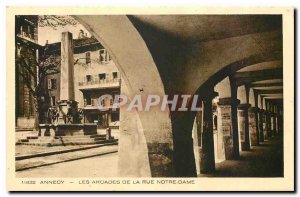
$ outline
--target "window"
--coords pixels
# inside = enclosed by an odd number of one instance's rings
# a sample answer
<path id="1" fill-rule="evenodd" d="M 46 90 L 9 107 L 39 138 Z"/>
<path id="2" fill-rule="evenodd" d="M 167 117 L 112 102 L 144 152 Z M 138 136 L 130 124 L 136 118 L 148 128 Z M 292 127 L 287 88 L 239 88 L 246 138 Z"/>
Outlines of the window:
<path id="1" fill-rule="evenodd" d="M 92 63 L 91 62 L 91 56 L 90 52 L 86 52 L 86 64 Z"/>
<path id="2" fill-rule="evenodd" d="M 87 83 L 92 82 L 92 76 L 90 75 L 86 75 L 86 81 L 89 82 Z"/>
<path id="3" fill-rule="evenodd" d="M 51 97 L 51 102 L 52 106 L 55 106 L 56 104 L 56 97 L 54 96 Z"/>
<path id="4" fill-rule="evenodd" d="M 56 62 L 56 57 L 52 56 L 48 59 L 50 59 L 50 63 L 53 64 L 57 63 Z"/>
<path id="5" fill-rule="evenodd" d="M 107 52 L 106 49 L 101 49 L 99 52 L 99 59 L 101 63 L 106 63 L 110 61 L 110 56 Z"/>
<path id="6" fill-rule="evenodd" d="M 56 79 L 48 79 L 48 89 L 52 90 L 50 89 L 56 89 L 57 87 Z"/>
<path id="7" fill-rule="evenodd" d="M 87 94 L 85 97 L 85 104 L 88 105 L 92 105 L 92 102 L 91 95 Z"/>
<path id="8" fill-rule="evenodd" d="M 106 78 L 106 74 L 105 73 L 101 73 L 100 75 L 99 73 L 99 80 L 105 80 Z"/>
<path id="9" fill-rule="evenodd" d="M 119 121 L 119 113 L 112 113 L 111 116 L 111 122 Z"/>
<path id="10" fill-rule="evenodd" d="M 118 72 L 113 72 L 112 75 L 113 75 L 113 79 L 117 79 L 118 77 Z"/>

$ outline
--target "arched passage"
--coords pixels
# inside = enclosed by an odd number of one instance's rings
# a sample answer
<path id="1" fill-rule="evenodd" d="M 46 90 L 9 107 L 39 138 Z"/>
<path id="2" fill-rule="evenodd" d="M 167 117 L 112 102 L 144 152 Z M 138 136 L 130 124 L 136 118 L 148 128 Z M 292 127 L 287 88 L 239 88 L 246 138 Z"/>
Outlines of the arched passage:
<path id="1" fill-rule="evenodd" d="M 215 97 L 214 86 L 225 77 L 246 66 L 261 62 L 274 60 L 282 58 L 281 25 L 281 16 L 275 16 L 196 16 L 179 16 L 75 16 L 79 21 L 105 46 L 112 55 L 113 59 L 123 75 L 125 83 L 128 87 L 129 95 L 133 96 L 137 94 L 186 94 L 199 94 L 204 104 L 204 117 L 203 124 L 208 135 L 207 139 L 212 140 L 209 133 L 212 127 L 210 116 L 211 100 Z M 175 113 L 171 112 L 171 122 L 168 113 L 153 111 L 149 113 L 138 112 L 149 152 L 160 152 L 169 159 L 167 152 L 172 151 L 171 129 L 174 146 L 173 157 L 175 176 L 196 176 L 193 152 L 192 130 L 195 114 L 189 112 Z M 154 156 L 150 161 L 152 176 L 156 174 L 152 164 L 163 163 L 164 158 L 155 163 L 155 154 L 148 154 Z M 184 29 L 179 25 L 190 20 L 188 28 L 194 30 L 192 34 L 186 34 Z M 231 89 L 231 97 L 236 98 L 236 83 Z M 224 34 L 222 26 L 231 25 Z M 205 33 L 199 36 L 198 29 L 205 29 Z M 215 26 L 211 28 L 211 20 Z M 206 151 L 211 152 L 211 147 Z M 206 163 L 212 163 L 212 159 Z"/>
<path id="2" fill-rule="evenodd" d="M 164 87 L 154 62 L 143 40 L 126 16 L 105 16 L 101 15 L 93 16 L 81 16 L 74 16 L 94 37 L 102 43 L 104 47 L 108 50 L 120 72 L 122 77 L 122 84 L 121 91 L 125 89 L 124 93 L 132 98 L 136 95 L 146 96 L 151 94 L 155 94 L 161 96 L 165 94 Z M 145 176 L 172 176 L 172 160 L 171 156 L 172 148 L 172 139 L 170 119 L 168 113 L 153 109 L 148 112 L 131 112 L 131 114 L 122 115 L 122 109 L 121 114 L 119 152 L 119 165 L 121 176 L 134 176 L 138 177 Z M 137 118 L 140 122 L 140 126 L 127 127 L 132 124 L 129 117 L 122 119 L 122 116 Z M 141 143 L 144 137 L 145 144 Z M 142 154 L 140 150 L 146 150 Z"/>

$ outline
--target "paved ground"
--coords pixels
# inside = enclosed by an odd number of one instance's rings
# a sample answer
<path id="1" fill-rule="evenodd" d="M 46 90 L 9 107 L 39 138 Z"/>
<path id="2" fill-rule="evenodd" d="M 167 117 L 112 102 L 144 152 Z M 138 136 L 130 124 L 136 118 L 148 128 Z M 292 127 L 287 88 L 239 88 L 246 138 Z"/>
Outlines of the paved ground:
<path id="1" fill-rule="evenodd" d="M 277 137 L 265 142 L 260 146 L 252 147 L 252 150 L 248 152 L 242 151 L 240 160 L 228 160 L 217 164 L 215 173 L 211 175 L 199 175 L 202 177 L 206 176 L 221 177 L 282 177 L 283 173 L 283 154 L 282 137 Z M 118 160 L 117 153 L 110 154 L 72 161 L 36 168 L 23 171 L 17 172 L 17 177 L 70 177 L 117 177 L 117 164 Z M 80 151 L 83 156 L 87 152 Z M 72 157 L 72 153 L 68 156 Z M 59 156 L 57 157 L 61 158 L 63 157 Z"/>
<path id="2" fill-rule="evenodd" d="M 206 175 L 200 174 L 201 177 L 207 176 L 222 177 L 283 177 L 283 144 L 282 137 L 277 136 L 279 137 L 275 137 L 269 141 L 264 142 L 262 145 L 252 147 L 252 150 L 247 152 L 242 150 L 240 160 L 227 160 L 216 164 L 216 172 L 211 175 Z"/>
<path id="3" fill-rule="evenodd" d="M 16 168 L 18 171 L 25 170 L 36 167 L 40 167 L 48 165 L 56 165 L 60 163 L 64 163 L 72 161 L 79 159 L 84 159 L 89 157 L 93 157 L 105 154 L 116 152 L 118 151 L 118 145 L 111 145 L 107 146 L 104 146 L 90 149 L 86 150 L 82 150 L 78 151 L 52 155 L 27 159 L 20 160 L 16 161 Z"/>
<path id="4" fill-rule="evenodd" d="M 56 151 L 66 150 L 85 147 L 91 147 L 95 145 L 83 145 L 65 146 L 54 146 L 50 147 L 46 146 L 39 146 L 21 145 L 16 145 L 15 150 L 15 155 L 18 156 L 32 154 L 42 153 Z"/>
<path id="5" fill-rule="evenodd" d="M 117 153 L 113 153 L 106 155 L 100 156 L 84 159 L 68 162 L 53 165 L 42 167 L 32 169 L 18 172 L 16 173 L 17 177 L 28 178 L 37 178 L 60 177 L 64 178 L 93 177 L 117 177 L 117 167 L 118 157 Z"/>

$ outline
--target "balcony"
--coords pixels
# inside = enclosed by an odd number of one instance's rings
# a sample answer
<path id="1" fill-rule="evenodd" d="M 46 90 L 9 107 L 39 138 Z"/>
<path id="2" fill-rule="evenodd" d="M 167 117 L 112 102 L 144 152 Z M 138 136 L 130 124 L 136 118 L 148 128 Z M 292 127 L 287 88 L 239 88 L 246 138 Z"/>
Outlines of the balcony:
<path id="1" fill-rule="evenodd" d="M 21 32 L 23 33 L 17 34 L 17 36 L 31 42 L 36 43 L 36 40 L 34 40 L 32 35 L 25 32 Z"/>
<path id="2" fill-rule="evenodd" d="M 97 109 L 98 110 L 99 108 L 98 103 L 98 99 L 92 98 L 94 99 L 90 99 L 90 102 L 87 101 L 89 100 L 85 98 L 84 100 L 84 104 L 83 109 L 88 110 L 93 110 Z M 104 101 L 103 99 L 102 106 L 104 106 L 106 108 L 112 109 L 113 107 L 113 100 L 111 99 L 105 99 Z M 119 107 L 118 105 L 117 110 Z"/>
<path id="3" fill-rule="evenodd" d="M 120 87 L 120 78 L 116 78 L 112 79 L 109 79 L 111 80 L 105 79 L 101 80 L 99 79 L 95 79 L 91 81 L 83 82 L 79 82 L 79 90 L 87 90 L 98 89 L 115 88 Z"/>

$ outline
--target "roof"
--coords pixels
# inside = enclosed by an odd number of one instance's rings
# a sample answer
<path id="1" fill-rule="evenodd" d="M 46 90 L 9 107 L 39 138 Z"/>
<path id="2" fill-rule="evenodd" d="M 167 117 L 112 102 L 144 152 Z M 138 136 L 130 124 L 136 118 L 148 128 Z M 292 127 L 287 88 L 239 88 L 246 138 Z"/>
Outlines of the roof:
<path id="1" fill-rule="evenodd" d="M 74 53 L 81 53 L 85 51 L 89 51 L 98 50 L 105 47 L 102 46 L 102 45 L 96 38 L 92 37 L 88 37 L 84 38 L 78 39 L 73 39 L 74 47 Z M 49 52 L 50 53 L 60 53 L 61 46 L 61 42 L 57 42 L 55 43 L 51 43 L 44 47 L 47 47 Z"/>

